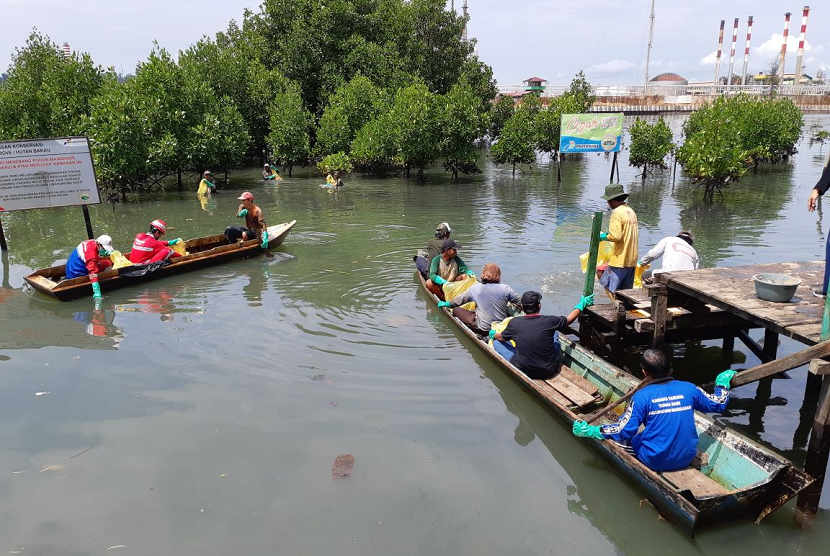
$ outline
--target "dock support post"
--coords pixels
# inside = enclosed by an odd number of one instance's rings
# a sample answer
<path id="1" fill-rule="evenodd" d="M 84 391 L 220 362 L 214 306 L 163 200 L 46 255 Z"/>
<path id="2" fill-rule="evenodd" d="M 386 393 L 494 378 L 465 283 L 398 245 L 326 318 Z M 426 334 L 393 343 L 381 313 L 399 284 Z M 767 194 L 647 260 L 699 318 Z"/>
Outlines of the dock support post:
<path id="1" fill-rule="evenodd" d="M 722 351 L 724 356 L 731 358 L 734 351 L 735 337 L 734 335 L 728 335 L 723 338 Z"/>
<path id="2" fill-rule="evenodd" d="M 651 318 L 655 323 L 651 344 L 651 348 L 658 348 L 664 344 L 665 339 L 667 315 L 667 311 L 668 291 L 666 286 L 662 284 L 654 284 L 646 286 L 647 292 L 651 300 Z"/>
<path id="3" fill-rule="evenodd" d="M 613 325 L 612 327 L 614 334 L 612 342 L 612 351 L 613 357 L 617 362 L 621 361 L 623 341 L 625 334 L 625 330 L 626 310 L 624 304 L 618 300 L 614 302 L 615 310 Z"/>
<path id="4" fill-rule="evenodd" d="M 803 515 L 813 515 L 817 513 L 830 454 L 830 377 L 830 363 L 822 360 L 813 360 L 810 364 L 810 373 L 822 377 L 822 383 L 818 406 L 814 419 L 805 465 L 804 471 L 815 478 L 815 482 L 803 490 L 800 494 L 797 501 L 797 508 Z"/>

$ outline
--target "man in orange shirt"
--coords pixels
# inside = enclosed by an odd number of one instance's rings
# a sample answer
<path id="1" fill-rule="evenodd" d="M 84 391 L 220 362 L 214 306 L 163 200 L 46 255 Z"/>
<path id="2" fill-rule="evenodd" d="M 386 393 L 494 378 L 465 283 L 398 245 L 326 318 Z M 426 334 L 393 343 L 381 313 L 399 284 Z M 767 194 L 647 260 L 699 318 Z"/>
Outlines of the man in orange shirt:
<path id="1" fill-rule="evenodd" d="M 238 208 L 237 217 L 245 219 L 245 227 L 237 226 L 230 226 L 226 228 L 225 234 L 229 242 L 233 243 L 239 240 L 245 241 L 260 238 L 262 248 L 267 249 L 268 241 L 267 228 L 262 211 L 258 206 L 253 203 L 254 198 L 252 193 L 246 191 L 237 199 L 242 201 Z"/>

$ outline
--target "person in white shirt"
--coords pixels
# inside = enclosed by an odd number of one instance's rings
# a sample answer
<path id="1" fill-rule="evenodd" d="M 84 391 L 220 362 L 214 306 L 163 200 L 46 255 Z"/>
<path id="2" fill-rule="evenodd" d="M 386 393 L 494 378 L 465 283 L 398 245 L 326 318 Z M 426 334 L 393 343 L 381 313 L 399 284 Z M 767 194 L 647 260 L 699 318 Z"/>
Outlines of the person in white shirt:
<path id="1" fill-rule="evenodd" d="M 694 270 L 698 268 L 699 262 L 699 257 L 693 246 L 693 234 L 689 231 L 682 231 L 676 236 L 670 236 L 663 239 L 653 248 L 646 253 L 637 263 L 638 267 L 645 265 L 663 256 L 662 268 L 644 272 L 644 279 L 647 283 L 651 283 L 654 274 L 684 270 Z"/>

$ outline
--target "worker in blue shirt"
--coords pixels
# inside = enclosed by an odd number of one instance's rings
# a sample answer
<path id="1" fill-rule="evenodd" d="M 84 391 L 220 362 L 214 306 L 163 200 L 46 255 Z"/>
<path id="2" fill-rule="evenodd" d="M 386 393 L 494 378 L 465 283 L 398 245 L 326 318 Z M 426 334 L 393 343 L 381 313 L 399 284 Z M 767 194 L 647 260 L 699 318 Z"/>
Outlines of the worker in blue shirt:
<path id="1" fill-rule="evenodd" d="M 694 416 L 694 409 L 708 413 L 724 411 L 728 402 L 730 382 L 736 371 L 726 370 L 717 376 L 714 394 L 709 394 L 691 383 L 672 379 L 669 375 L 671 370 L 668 358 L 661 350 L 649 349 L 641 357 L 641 366 L 647 378 L 652 382 L 633 395 L 626 410 L 616 423 L 600 426 L 592 426 L 578 419 L 573 425 L 573 434 L 580 437 L 587 437 L 600 440 L 609 439 L 630 448 L 639 460 L 654 471 L 671 471 L 686 468 L 696 456 L 698 439 Z M 642 433 L 637 433 L 641 424 L 646 425 Z"/>

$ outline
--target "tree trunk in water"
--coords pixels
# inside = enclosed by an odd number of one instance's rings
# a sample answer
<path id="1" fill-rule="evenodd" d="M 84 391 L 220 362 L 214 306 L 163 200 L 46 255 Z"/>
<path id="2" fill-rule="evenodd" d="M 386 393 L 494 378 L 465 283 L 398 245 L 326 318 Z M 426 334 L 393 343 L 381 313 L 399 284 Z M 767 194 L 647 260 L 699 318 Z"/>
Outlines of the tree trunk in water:
<path id="1" fill-rule="evenodd" d="M 292 177 L 293 165 L 294 164 L 289 164 L 288 167 L 288 173 L 289 177 Z"/>
<path id="2" fill-rule="evenodd" d="M 512 165 L 512 175 L 515 176 L 516 165 L 515 161 Z"/>

